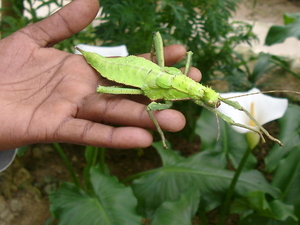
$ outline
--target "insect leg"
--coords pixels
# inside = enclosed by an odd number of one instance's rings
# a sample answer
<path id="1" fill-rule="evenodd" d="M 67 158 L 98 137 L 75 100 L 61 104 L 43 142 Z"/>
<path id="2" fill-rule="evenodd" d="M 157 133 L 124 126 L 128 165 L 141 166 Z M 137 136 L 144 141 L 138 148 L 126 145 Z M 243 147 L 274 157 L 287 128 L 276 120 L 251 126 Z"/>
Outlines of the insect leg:
<path id="1" fill-rule="evenodd" d="M 178 69 L 174 67 L 166 67 L 165 65 L 164 54 L 163 45 L 163 41 L 161 36 L 159 32 L 155 32 L 153 35 L 153 42 L 151 54 L 151 59 L 153 62 L 153 56 L 156 55 L 157 64 L 161 67 L 161 70 L 168 73 L 172 75 L 182 75 L 182 72 Z M 191 60 L 192 52 L 188 52 L 187 55 L 187 63 L 185 69 L 185 73 L 183 74 L 187 75 L 188 72 L 191 64 Z"/>
<path id="2" fill-rule="evenodd" d="M 144 94 L 144 92 L 143 91 L 139 89 L 129 88 L 124 88 L 109 86 L 103 86 L 99 85 L 97 89 L 98 94 L 99 93 L 114 94 L 138 94 L 136 95 Z"/>
<path id="3" fill-rule="evenodd" d="M 245 109 L 241 106 L 238 102 L 229 100 L 227 99 L 221 98 L 220 100 L 225 103 L 233 107 L 234 108 L 244 112 L 249 118 L 253 121 L 260 131 L 261 134 L 261 132 L 263 133 L 271 140 L 278 143 L 281 146 L 283 146 L 282 142 L 279 140 L 270 135 L 268 131 L 262 127 L 256 119 Z M 250 126 L 244 127 L 248 129 L 249 129 Z M 235 125 L 234 123 L 233 125 Z"/>
<path id="4" fill-rule="evenodd" d="M 152 112 L 152 111 L 161 110 L 167 109 L 171 107 L 172 103 L 173 102 L 167 102 L 164 104 L 155 102 L 151 102 L 147 107 L 146 105 L 146 111 L 147 111 L 150 118 L 153 122 L 156 127 L 156 128 L 160 135 L 162 140 L 163 146 L 166 150 L 168 147 L 166 144 L 166 140 L 163 132 L 160 126 Z"/>
<path id="5" fill-rule="evenodd" d="M 162 68 L 166 67 L 165 66 L 164 55 L 163 47 L 163 43 L 162 38 L 159 32 L 155 32 L 153 35 L 153 44 L 151 54 L 151 60 L 153 61 L 154 50 L 156 52 L 156 56 L 157 64 Z"/>
<path id="6" fill-rule="evenodd" d="M 192 54 L 194 54 L 190 51 L 188 51 L 187 54 L 187 61 L 185 66 L 184 75 L 186 75 L 187 77 L 190 68 L 191 66 Z"/>
<path id="7" fill-rule="evenodd" d="M 207 104 L 201 104 L 201 105 L 223 119 L 226 122 L 230 125 L 232 126 L 236 126 L 244 128 L 252 131 L 258 134 L 259 134 L 263 141 L 264 143 L 265 141 L 265 140 L 260 130 L 256 129 L 253 127 L 246 125 L 238 123 L 237 123 L 231 118 L 220 112 L 214 108 L 211 107 L 206 105 Z M 280 140 L 275 139 L 278 141 Z"/>

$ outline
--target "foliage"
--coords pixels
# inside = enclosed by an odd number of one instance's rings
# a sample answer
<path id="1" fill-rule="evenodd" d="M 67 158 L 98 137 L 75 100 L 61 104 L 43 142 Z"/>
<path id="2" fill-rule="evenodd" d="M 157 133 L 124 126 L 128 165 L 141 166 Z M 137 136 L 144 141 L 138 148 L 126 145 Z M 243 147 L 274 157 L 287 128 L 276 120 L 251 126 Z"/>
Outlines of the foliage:
<path id="1" fill-rule="evenodd" d="M 57 9 L 63 6 L 63 0 L 35 1 L 29 0 L 23 0 L 25 1 L 17 0 L 6 0 L 7 4 L 12 7 L 5 7 L 1 8 L 1 11 L 5 16 L 2 17 L 0 26 L 1 34 L 2 38 L 6 37 L 16 31 L 30 24 L 35 23 L 47 17 L 53 13 Z M 59 43 L 55 47 L 61 50 L 72 52 L 74 51 L 74 45 L 81 43 L 92 44 L 96 44 L 96 37 L 93 33 L 93 28 L 90 24 L 86 29 Z M 42 8 L 46 8 L 48 12 L 45 16 L 38 16 L 37 11 Z M 24 2 L 26 3 L 28 7 L 24 7 Z M 30 16 L 25 16 L 25 12 Z"/>
<path id="2" fill-rule="evenodd" d="M 266 37 L 265 41 L 265 45 L 269 45 L 268 46 L 284 42 L 287 38 L 292 37 L 296 38 L 300 41 L 300 13 L 285 13 L 283 17 L 284 22 L 284 26 L 277 25 L 273 25 L 269 30 Z M 285 61 L 284 65 L 281 64 L 282 68 L 287 69 L 287 71 L 291 73 L 295 76 L 299 78 L 300 78 L 299 74 L 289 70 L 289 66 L 288 66 Z M 277 64 L 278 66 L 278 63 L 274 63 Z"/>
<path id="3" fill-rule="evenodd" d="M 293 37 L 298 38 L 296 39 L 300 40 L 300 13 L 293 13 L 295 14 L 289 13 L 285 13 L 283 17 L 284 21 L 284 25 L 282 26 L 278 25 L 274 25 L 270 28 L 266 37 L 265 44 L 267 45 L 271 45 L 284 42 L 286 38 Z"/>
<path id="4" fill-rule="evenodd" d="M 62 184 L 58 190 L 50 196 L 50 200 L 54 203 L 51 206 L 52 213 L 59 219 L 61 224 L 105 224 L 118 224 L 123 225 L 128 224 L 132 225 L 141 223 L 141 218 L 135 211 L 137 200 L 134 196 L 130 187 L 125 187 L 123 184 L 119 183 L 115 177 L 104 175 L 98 167 L 93 167 L 90 172 L 90 178 L 95 195 L 89 195 L 85 192 L 77 187 L 73 184 L 69 183 Z M 116 204 L 116 202 L 120 202 L 122 204 Z"/>
<path id="5" fill-rule="evenodd" d="M 135 54 L 149 52 L 152 40 L 151 33 L 154 31 L 160 31 L 166 44 L 175 43 L 185 44 L 188 49 L 193 51 L 193 65 L 201 70 L 203 76 L 202 83 L 209 83 L 219 80 L 227 82 L 229 91 L 245 91 L 255 86 L 255 78 L 247 66 L 247 62 L 234 48 L 241 43 L 249 43 L 256 38 L 252 31 L 252 26 L 246 23 L 238 21 L 229 22 L 232 12 L 234 12 L 238 0 L 192 0 L 186 1 L 170 0 L 158 1 L 148 0 L 144 1 L 120 0 L 105 0 L 100 3 L 103 8 L 102 15 L 103 15 L 102 22 L 97 28 L 90 24 L 86 29 L 59 43 L 55 47 L 62 50 L 73 52 L 76 44 L 81 43 L 90 44 L 103 43 L 103 45 L 113 45 L 126 44 L 131 54 Z M 6 37 L 17 30 L 29 24 L 37 22 L 51 14 L 58 8 L 63 5 L 63 0 L 36 1 L 26 0 L 28 7 L 24 7 L 18 0 L 7 0 L 12 4 L 11 8 L 2 8 L 1 11 L 7 14 L 2 19 L 0 28 L 2 37 Z M 268 61 L 269 64 L 281 66 L 290 72 L 289 65 L 286 64 L 285 59 L 270 55 Z M 298 14 L 285 14 L 285 21 L 290 24 L 294 24 Z M 48 14 L 43 17 L 39 16 L 36 12 L 42 8 L 48 8 Z M 260 60 L 261 55 L 252 59 L 250 60 Z M 24 11 L 31 16 L 24 16 Z"/>
<path id="6" fill-rule="evenodd" d="M 206 150 L 202 153 L 205 158 L 212 163 L 221 167 L 222 168 L 226 168 L 229 161 L 231 162 L 233 167 L 236 169 L 243 156 L 247 150 L 248 146 L 246 138 L 244 134 L 238 133 L 231 128 L 227 123 L 222 120 L 218 121 L 218 124 L 215 116 L 210 112 L 204 109 L 196 124 L 196 128 L 195 133 L 201 137 L 202 144 L 202 148 Z M 252 154 L 248 159 L 244 169 L 249 170 L 254 168 L 257 162 L 254 156 Z M 219 138 L 216 137 L 220 131 Z M 207 132 L 202 132 L 205 130 Z"/>
<path id="7" fill-rule="evenodd" d="M 227 169 L 229 161 L 236 168 L 241 165 L 243 155 L 247 150 L 247 142 L 244 134 L 237 133 L 224 122 L 220 121 L 220 141 L 216 140 L 217 127 L 214 115 L 205 110 L 198 121 L 196 133 L 203 139 L 202 151 L 189 157 L 182 157 L 177 151 L 163 149 L 161 143 L 153 143 L 162 160 L 162 166 L 156 169 L 150 170 L 134 175 L 123 181 L 125 183 L 131 182 L 131 186 L 124 186 L 114 177 L 109 175 L 108 169 L 104 164 L 103 160 L 98 160 L 98 150 L 88 147 L 85 154 L 87 162 L 84 175 L 86 183 L 91 183 L 90 188 L 81 188 L 69 183 L 62 184 L 58 190 L 50 195 L 52 213 L 63 224 L 72 224 L 82 221 L 89 224 L 98 224 L 100 220 L 102 224 L 128 224 L 123 218 L 131 218 L 128 223 L 140 225 L 142 220 L 149 220 L 153 224 L 174 224 L 180 220 L 180 224 L 192 224 L 192 218 L 199 212 L 212 210 L 219 206 L 224 207 L 223 203 L 224 197 L 228 191 L 233 178 L 236 172 Z M 231 213 L 237 213 L 241 215 L 240 224 L 257 224 L 252 221 L 265 221 L 259 224 L 271 224 L 275 221 L 282 221 L 282 224 L 298 224 L 297 216 L 300 209 L 300 200 L 294 196 L 299 196 L 299 147 L 294 145 L 295 141 L 293 137 L 299 136 L 298 126 L 299 122 L 299 106 L 290 105 L 285 116 L 278 121 L 284 126 L 280 135 L 287 146 L 280 150 L 285 152 L 293 146 L 292 150 L 277 159 L 279 168 L 275 171 L 273 180 L 270 184 L 264 177 L 262 173 L 254 169 L 256 160 L 252 154 L 247 159 L 242 167 L 241 174 L 237 178 L 237 184 L 232 188 L 234 192 Z M 273 151 L 278 151 L 274 145 Z M 70 214 L 75 215 L 70 219 Z M 294 126 L 288 126 L 293 122 Z M 236 136 L 240 138 L 232 138 Z"/>
<path id="8" fill-rule="evenodd" d="M 251 30 L 251 26 L 242 22 L 228 22 L 232 12 L 235 10 L 237 0 L 228 0 L 224 1 L 216 0 L 196 0 L 183 1 L 173 0 L 155 1 L 151 0 L 141 1 L 105 0 L 100 2 L 103 7 L 103 21 L 97 29 L 97 33 L 106 45 L 113 45 L 126 44 L 131 54 L 149 52 L 152 40 L 150 34 L 154 31 L 160 31 L 166 44 L 175 43 L 180 43 L 186 45 L 188 49 L 194 51 L 193 60 L 194 66 L 201 69 L 203 77 L 202 82 L 207 82 L 212 79 L 239 80 L 241 73 L 237 73 L 237 69 L 239 62 L 237 57 L 238 53 L 234 51 L 234 47 L 243 42 L 249 42 L 255 38 Z"/>
<path id="9" fill-rule="evenodd" d="M 148 0 L 144 1 L 120 0 L 104 0 L 100 2 L 103 8 L 101 21 L 103 21 L 96 29 L 97 36 L 103 41 L 103 45 L 116 45 L 125 44 L 131 54 L 136 54 L 149 52 L 152 41 L 151 33 L 158 31 L 162 34 L 165 44 L 178 43 L 185 45 L 187 49 L 193 51 L 193 65 L 201 70 L 202 76 L 201 83 L 212 85 L 222 80 L 223 87 L 229 91 L 246 91 L 256 86 L 257 82 L 263 74 L 276 66 L 280 66 L 290 72 L 289 65 L 284 58 L 262 53 L 258 57 L 253 57 L 249 60 L 259 62 L 252 72 L 248 65 L 249 61 L 236 51 L 235 47 L 242 43 L 246 43 L 250 44 L 251 41 L 256 40 L 256 36 L 252 32 L 252 26 L 244 22 L 236 21 L 230 22 L 231 16 L 235 9 L 237 0 L 191 0 L 187 1 L 169 0 L 158 1 Z M 195 127 L 195 119 L 199 114 L 199 108 L 190 102 L 175 102 L 174 107 L 186 115 L 188 123 L 186 127 L 180 134 L 192 140 Z"/>
<path id="10" fill-rule="evenodd" d="M 71 183 L 65 183 L 56 191 L 50 195 L 51 207 L 52 214 L 64 225 L 83 222 L 89 224 L 107 224 L 145 224 L 141 221 L 148 221 L 148 224 L 179 224 L 192 224 L 193 217 L 202 215 L 202 220 L 205 212 L 225 207 L 226 211 L 240 215 L 240 224 L 298 224 L 298 217 L 300 210 L 299 175 L 299 147 L 295 146 L 289 153 L 281 156 L 278 161 L 273 181 L 269 183 L 265 178 L 263 173 L 255 169 L 256 163 L 255 157 L 251 153 L 250 157 L 244 157 L 246 152 L 250 153 L 247 149 L 247 142 L 244 134 L 237 133 L 225 123 L 220 122 L 220 141 L 216 140 L 215 116 L 205 110 L 197 122 L 197 133 L 203 140 L 203 146 L 201 151 L 189 157 L 183 157 L 175 150 L 171 149 L 167 150 L 163 149 L 161 142 L 152 143 L 161 158 L 162 163 L 161 167 L 136 174 L 120 182 L 116 177 L 110 175 L 104 161 L 99 159 L 96 149 L 88 149 L 86 154 L 88 173 L 84 173 L 85 181 L 91 184 L 90 189 L 78 187 Z M 299 106 L 290 105 L 285 116 L 278 121 L 283 124 L 288 124 L 290 120 L 299 125 L 300 111 Z M 279 135 L 286 141 L 282 151 L 286 152 L 285 148 L 289 149 L 290 144 L 294 143 L 294 139 L 285 139 L 293 133 L 299 136 L 298 125 L 283 129 Z M 224 205 L 224 198 L 231 189 L 233 193 L 231 206 Z M 230 161 L 235 168 L 242 166 L 240 175 L 236 177 L 236 172 L 228 169 Z M 237 183 L 232 187 L 232 178 L 237 177 Z M 243 157 L 246 163 L 242 165 Z M 272 152 L 277 150 L 275 145 Z M 239 138 L 233 138 L 236 134 Z M 131 219 L 126 221 L 126 217 Z"/>
<path id="11" fill-rule="evenodd" d="M 281 160 L 289 155 L 294 149 L 298 149 L 299 145 L 300 137 L 300 122 L 298 118 L 300 109 L 299 106 L 294 105 L 290 105 L 285 115 L 279 120 L 279 124 L 281 132 L 279 136 L 279 137 L 285 144 L 284 148 L 279 148 L 279 147 L 275 145 L 272 149 L 268 157 L 266 157 L 266 168 L 267 172 L 274 172 L 277 168 L 279 165 Z"/>

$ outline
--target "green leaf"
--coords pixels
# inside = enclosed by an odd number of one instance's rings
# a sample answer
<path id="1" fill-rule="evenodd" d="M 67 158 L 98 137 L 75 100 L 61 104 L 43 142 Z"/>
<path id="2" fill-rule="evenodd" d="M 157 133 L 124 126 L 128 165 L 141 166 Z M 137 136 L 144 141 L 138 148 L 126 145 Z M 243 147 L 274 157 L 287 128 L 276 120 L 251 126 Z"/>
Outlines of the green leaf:
<path id="1" fill-rule="evenodd" d="M 287 25 L 294 22 L 296 19 L 300 18 L 300 13 L 284 13 L 283 20 L 284 18 L 284 24 Z"/>
<path id="2" fill-rule="evenodd" d="M 275 219 L 278 219 L 283 221 L 287 220 L 288 217 L 291 217 L 294 221 L 298 221 L 298 217 L 294 214 L 294 208 L 292 205 L 288 205 L 279 200 L 274 200 L 274 201 L 270 203 L 270 206 L 273 213 L 274 213 Z"/>
<path id="3" fill-rule="evenodd" d="M 290 66 L 288 62 L 282 57 L 277 56 L 266 53 L 260 52 L 257 58 L 258 61 L 257 62 L 254 66 L 252 73 L 250 74 L 250 78 L 253 83 L 256 83 L 262 76 L 263 75 L 272 69 L 278 66 L 294 74 L 289 68 Z"/>
<path id="4" fill-rule="evenodd" d="M 255 216 L 252 216 L 248 217 L 239 222 L 238 225 L 299 225 L 299 223 L 291 218 L 291 217 L 288 218 L 284 221 L 277 220 L 268 218 L 267 217 Z"/>
<path id="5" fill-rule="evenodd" d="M 193 216 L 196 214 L 200 199 L 200 192 L 197 192 L 195 187 L 191 187 L 191 188 L 196 190 L 191 191 L 189 190 L 181 194 L 180 195 L 179 199 L 175 201 L 167 201 L 163 203 L 162 204 L 157 210 L 154 215 L 151 225 L 172 225 L 176 224 L 185 225 L 192 225 L 191 221 L 192 221 Z"/>
<path id="6" fill-rule="evenodd" d="M 19 148 L 18 147 L 17 155 L 21 157 L 22 156 L 24 156 L 29 146 L 24 146 Z"/>
<path id="7" fill-rule="evenodd" d="M 300 163 L 299 165 L 300 157 L 300 147 L 298 147 L 291 151 L 286 158 L 282 159 L 275 173 L 272 181 L 272 185 L 278 188 L 282 191 L 283 195 L 282 199 L 283 199 L 285 203 L 290 204 L 295 206 L 296 214 L 296 215 L 300 215 Z"/>
<path id="8" fill-rule="evenodd" d="M 276 144 L 273 146 L 269 154 L 265 159 L 266 167 L 266 171 L 270 173 L 271 172 L 272 172 L 276 169 L 279 164 L 280 160 L 287 156 L 289 152 L 291 152 L 294 148 L 298 148 L 300 141 L 300 106 L 289 104 L 288 108 L 284 116 L 277 121 L 279 121 L 280 131 L 279 139 L 281 140 L 284 145 L 285 146 L 281 147 Z"/>
<path id="9" fill-rule="evenodd" d="M 296 39 L 300 40 L 300 18 L 298 18 L 293 21 L 293 22 L 283 26 L 277 25 L 273 25 L 269 30 L 265 40 L 265 45 L 269 45 L 268 46 L 278 43 L 281 43 L 285 41 L 286 38 L 293 37 L 298 38 Z"/>
<path id="10" fill-rule="evenodd" d="M 160 155 L 162 162 L 163 165 L 166 166 L 171 166 L 179 162 L 183 162 L 187 159 L 185 157 L 181 156 L 179 152 L 172 149 L 173 148 L 165 149 L 164 148 L 161 141 L 157 141 L 159 142 L 153 142 L 152 145 L 155 148 L 160 152 L 164 152 L 163 151 L 167 154 L 162 154 Z M 170 144 L 167 140 L 167 145 L 170 146 Z"/>
<path id="11" fill-rule="evenodd" d="M 201 115 L 197 121 L 197 124 L 195 132 L 201 137 L 202 145 L 202 153 L 207 159 L 211 158 L 211 163 L 221 168 L 225 168 L 230 160 L 235 169 L 238 165 L 248 147 L 248 145 L 245 134 L 238 133 L 233 129 L 225 122 L 219 117 L 219 124 L 217 123 L 217 119 L 215 115 L 207 110 L 204 109 L 201 114 Z M 255 167 L 256 162 L 256 158 L 251 154 L 247 161 L 245 166 L 245 170 L 251 169 Z M 220 131 L 220 136 L 218 140 L 218 134 Z"/>
<path id="12" fill-rule="evenodd" d="M 82 190 L 70 183 L 63 183 L 59 189 L 54 193 L 50 195 L 50 200 L 51 204 L 50 208 L 53 215 L 60 221 L 59 225 L 69 225 L 80 224 L 99 225 L 97 224 L 106 225 L 122 225 L 129 224 L 127 225 L 141 224 L 142 217 L 138 216 L 135 210 L 137 203 L 137 201 L 133 194 L 131 189 L 118 182 L 116 178 L 102 174 L 98 168 L 91 168 L 91 181 L 95 191 L 95 196 L 91 196 L 87 194 Z"/>
<path id="13" fill-rule="evenodd" d="M 177 154 L 170 150 L 166 150 L 161 147 L 157 149 L 162 158 L 171 158 L 174 160 L 169 160 L 167 165 L 164 165 L 160 168 L 144 172 L 144 175 L 132 183 L 132 187 L 135 194 L 139 200 L 138 212 L 146 217 L 151 219 L 158 207 L 166 201 L 176 201 L 182 192 L 189 191 L 194 192 L 191 188 L 194 184 L 198 189 L 196 190 L 200 192 L 202 197 L 201 202 L 201 207 L 210 210 L 220 205 L 229 186 L 235 172 L 215 167 L 201 154 L 196 154 L 188 158 L 180 158 L 176 161 Z M 278 190 L 268 184 L 262 174 L 254 170 L 243 172 L 240 177 L 235 190 L 237 195 L 242 196 L 246 194 L 250 191 L 261 190 L 275 197 L 275 198 L 279 196 Z M 198 193 L 192 193 L 195 195 Z"/>
<path id="14" fill-rule="evenodd" d="M 231 212 L 234 213 L 242 213 L 247 216 L 247 220 L 253 216 L 258 217 L 256 216 L 267 217 L 273 219 L 284 221 L 291 217 L 295 221 L 299 220 L 294 213 L 294 208 L 292 205 L 288 205 L 277 199 L 275 200 L 268 201 L 264 192 L 260 191 L 249 192 L 245 197 L 236 200 L 232 205 Z"/>

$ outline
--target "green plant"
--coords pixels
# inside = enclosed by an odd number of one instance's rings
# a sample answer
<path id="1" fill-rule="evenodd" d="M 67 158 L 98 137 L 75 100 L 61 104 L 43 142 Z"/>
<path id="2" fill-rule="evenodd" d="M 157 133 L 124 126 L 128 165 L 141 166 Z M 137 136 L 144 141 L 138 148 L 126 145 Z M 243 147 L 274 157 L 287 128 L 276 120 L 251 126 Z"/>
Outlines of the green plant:
<path id="1" fill-rule="evenodd" d="M 280 134 L 287 146 L 281 149 L 285 154 L 278 156 L 273 165 L 277 165 L 273 181 L 269 183 L 262 173 L 255 169 L 256 160 L 248 146 L 245 134 L 236 133 L 230 126 L 224 122 L 220 121 L 220 140 L 216 140 L 217 127 L 214 115 L 208 111 L 204 111 L 198 121 L 196 133 L 201 136 L 203 143 L 202 151 L 188 157 L 181 156 L 176 150 L 164 150 L 161 142 L 152 143 L 162 160 L 162 167 L 135 174 L 120 182 L 106 170 L 98 169 L 103 162 L 94 164 L 87 163 L 90 187 L 94 191 L 88 191 L 70 183 L 62 184 L 58 190 L 50 195 L 52 214 L 59 219 L 60 224 L 71 224 L 83 222 L 89 224 L 141 224 L 146 221 L 151 224 L 179 224 L 192 224 L 193 217 L 198 216 L 202 222 L 207 220 L 204 213 L 220 207 L 225 212 L 219 222 L 223 225 L 228 213 L 238 213 L 240 217 L 240 224 L 270 224 L 275 221 L 281 221 L 280 224 L 298 224 L 297 216 L 300 209 L 299 190 L 299 166 L 297 166 L 300 150 L 295 144 L 299 138 L 299 106 L 290 105 L 285 116 L 278 120 L 283 128 Z M 271 150 L 277 156 L 279 151 L 275 145 Z M 229 162 L 236 170 L 228 169 Z M 289 126 L 292 122 L 294 126 Z M 269 164 L 267 160 L 267 169 Z"/>
<path id="2" fill-rule="evenodd" d="M 239 52 L 235 50 L 235 47 L 242 43 L 249 43 L 257 38 L 252 31 L 252 26 L 244 22 L 237 21 L 229 22 L 232 13 L 235 9 L 237 0 L 216 0 L 212 1 L 208 0 L 184 1 L 173 0 L 155 1 L 149 0 L 145 1 L 119 0 L 105 0 L 100 2 L 103 8 L 102 15 L 102 23 L 95 30 L 100 39 L 103 40 L 103 45 L 116 45 L 125 44 L 131 54 L 135 54 L 149 52 L 152 40 L 151 33 L 158 30 L 162 35 L 165 44 L 178 43 L 185 45 L 189 51 L 194 51 L 192 65 L 200 69 L 202 74 L 201 84 L 213 85 L 221 81 L 222 83 L 222 90 L 235 91 L 245 91 L 257 86 L 257 82 L 265 72 L 278 65 L 289 71 L 289 66 L 283 58 L 262 53 L 257 57 L 251 57 L 251 61 L 257 60 L 258 62 L 253 71 L 248 66 L 249 61 L 244 58 Z M 184 130 L 180 134 L 192 141 L 195 125 L 195 119 L 199 114 L 199 108 L 194 106 L 187 102 L 175 102 L 174 107 L 186 115 L 188 123 Z"/>
<path id="3" fill-rule="evenodd" d="M 256 37 L 251 31 L 252 27 L 248 24 L 241 22 L 228 22 L 232 12 L 235 10 L 237 0 L 196 0 L 182 1 L 174 0 L 154 1 L 150 0 L 144 1 L 121 0 L 107 1 L 100 1 L 103 8 L 103 21 L 96 30 L 97 33 L 106 45 L 113 45 L 126 44 L 131 54 L 148 52 L 151 45 L 152 38 L 148 35 L 155 31 L 160 31 L 166 44 L 175 43 L 180 43 L 186 45 L 189 50 L 193 51 L 193 65 L 201 69 L 203 76 L 202 82 L 206 83 L 213 79 L 228 79 L 233 80 L 232 76 L 237 79 L 236 84 L 238 84 L 239 78 L 235 72 L 238 64 L 234 47 L 243 42 L 249 42 Z"/>
<path id="4" fill-rule="evenodd" d="M 1 37 L 3 38 L 28 25 L 39 21 L 45 18 L 54 13 L 53 9 L 58 9 L 64 5 L 64 0 L 55 0 L 43 1 L 45 0 L 36 1 L 26 0 L 23 2 L 22 0 L 7 0 L 6 3 L 1 9 L 2 16 L 0 28 L 1 32 Z M 97 41 L 97 36 L 93 32 L 93 26 L 91 25 L 86 28 L 86 29 L 59 43 L 54 47 L 63 50 L 73 52 L 74 50 L 74 46 L 80 43 L 93 44 L 95 45 Z M 37 11 L 42 8 L 48 8 L 47 13 L 43 16 L 38 16 Z M 27 7 L 24 7 L 24 3 L 25 2 L 27 3 Z M 25 16 L 25 12 L 30 16 Z"/>
<path id="5" fill-rule="evenodd" d="M 7 36 L 29 24 L 37 22 L 51 14 L 50 8 L 50 4 L 55 4 L 57 8 L 62 6 L 62 1 L 55 0 L 45 1 L 38 1 L 38 6 L 34 6 L 33 2 L 29 0 L 24 1 L 18 0 L 7 0 L 6 3 L 1 9 L 2 14 L 4 14 L 1 21 L 1 34 L 3 38 Z M 48 14 L 44 17 L 39 17 L 37 14 L 37 10 L 42 7 L 48 7 Z M 24 3 L 27 3 L 28 7 L 24 7 Z M 29 16 L 24 16 L 25 11 Z"/>
<path id="6" fill-rule="evenodd" d="M 277 25 L 273 25 L 269 30 L 265 40 L 265 44 L 270 46 L 271 45 L 284 42 L 286 38 L 293 37 L 298 38 L 296 39 L 300 40 L 300 13 L 285 13 L 283 16 L 284 25 L 283 26 Z"/>
<path id="7" fill-rule="evenodd" d="M 284 42 L 287 38 L 292 37 L 294 37 L 300 40 L 300 13 L 285 13 L 283 17 L 284 24 L 283 26 L 279 25 L 272 25 L 268 32 L 265 41 L 265 45 L 270 46 L 275 44 Z M 291 73 L 295 76 L 299 78 L 300 78 L 300 75 L 290 70 L 288 66 L 286 60 L 284 63 L 283 59 L 280 64 L 281 67 Z M 277 61 L 276 59 L 275 64 L 278 64 L 278 59 Z"/>

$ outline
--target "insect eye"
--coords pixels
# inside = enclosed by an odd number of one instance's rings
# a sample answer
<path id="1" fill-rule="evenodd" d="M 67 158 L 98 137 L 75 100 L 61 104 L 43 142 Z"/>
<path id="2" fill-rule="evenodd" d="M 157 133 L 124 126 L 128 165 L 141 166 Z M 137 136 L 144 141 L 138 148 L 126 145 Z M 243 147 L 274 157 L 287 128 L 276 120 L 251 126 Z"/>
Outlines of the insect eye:
<path id="1" fill-rule="evenodd" d="M 218 100 L 215 105 L 215 108 L 217 108 L 221 105 L 221 101 Z"/>

